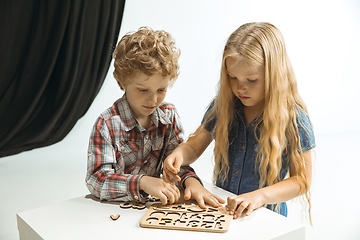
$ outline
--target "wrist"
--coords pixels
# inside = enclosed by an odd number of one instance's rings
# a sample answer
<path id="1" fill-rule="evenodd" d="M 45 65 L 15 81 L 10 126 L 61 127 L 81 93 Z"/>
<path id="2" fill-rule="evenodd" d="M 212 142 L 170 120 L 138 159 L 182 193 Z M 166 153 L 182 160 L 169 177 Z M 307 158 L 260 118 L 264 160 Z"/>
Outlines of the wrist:
<path id="1" fill-rule="evenodd" d="M 255 191 L 257 193 L 259 201 L 260 201 L 260 205 L 262 206 L 268 204 L 268 200 L 266 196 L 266 189 L 264 188 L 262 188 Z"/>
<path id="2" fill-rule="evenodd" d="M 189 186 L 193 185 L 201 185 L 199 181 L 194 177 L 189 177 L 186 179 L 185 180 L 184 184 L 185 188 L 191 187 Z"/>
<path id="3" fill-rule="evenodd" d="M 149 178 L 149 176 L 144 175 L 140 178 L 139 184 L 139 188 L 140 192 L 141 190 L 145 192 L 147 192 L 146 187 L 148 182 L 149 182 L 147 178 Z"/>

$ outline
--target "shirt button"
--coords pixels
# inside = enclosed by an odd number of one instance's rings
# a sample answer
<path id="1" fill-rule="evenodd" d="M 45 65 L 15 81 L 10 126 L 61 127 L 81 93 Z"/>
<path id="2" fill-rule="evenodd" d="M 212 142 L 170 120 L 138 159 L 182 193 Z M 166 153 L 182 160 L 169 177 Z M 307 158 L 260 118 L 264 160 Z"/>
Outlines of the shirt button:
<path id="1" fill-rule="evenodd" d="M 145 160 L 144 163 L 145 164 L 149 161 L 147 160 Z"/>
<path id="2" fill-rule="evenodd" d="M 138 197 L 138 196 L 134 196 L 134 197 L 137 201 Z"/>
<path id="3" fill-rule="evenodd" d="M 244 150 L 244 146 L 241 146 L 241 150 Z"/>
<path id="4" fill-rule="evenodd" d="M 237 169 L 235 172 L 236 175 L 239 175 L 239 171 Z"/>

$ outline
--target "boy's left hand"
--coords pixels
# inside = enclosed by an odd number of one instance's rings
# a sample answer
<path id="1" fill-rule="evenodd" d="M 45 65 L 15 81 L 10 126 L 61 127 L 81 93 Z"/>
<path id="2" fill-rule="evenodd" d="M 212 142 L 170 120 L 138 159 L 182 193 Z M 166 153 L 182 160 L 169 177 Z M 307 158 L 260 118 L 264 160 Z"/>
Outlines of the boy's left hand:
<path id="1" fill-rule="evenodd" d="M 214 207 L 221 207 L 225 202 L 223 199 L 211 193 L 203 187 L 197 179 L 192 177 L 190 177 L 186 179 L 185 183 L 186 189 L 185 187 L 184 198 L 186 200 L 192 199 L 196 200 L 200 207 L 204 209 L 206 208 L 205 203 L 210 205 Z"/>

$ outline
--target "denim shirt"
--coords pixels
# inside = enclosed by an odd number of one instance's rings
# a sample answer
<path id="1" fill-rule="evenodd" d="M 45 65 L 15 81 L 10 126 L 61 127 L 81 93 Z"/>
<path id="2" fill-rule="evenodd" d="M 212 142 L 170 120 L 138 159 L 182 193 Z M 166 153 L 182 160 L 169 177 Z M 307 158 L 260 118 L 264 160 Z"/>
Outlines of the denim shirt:
<path id="1" fill-rule="evenodd" d="M 243 105 L 239 99 L 235 102 L 235 114 L 233 123 L 231 126 L 229 134 L 229 149 L 228 156 L 230 169 L 225 182 L 223 183 L 217 180 L 216 185 L 237 195 L 247 193 L 259 189 L 260 176 L 256 169 L 255 163 L 257 151 L 257 142 L 254 130 L 255 125 L 254 121 L 246 127 L 243 109 Z M 315 147 L 315 139 L 312 127 L 309 119 L 306 113 L 302 111 L 298 111 L 298 115 L 297 120 L 302 150 L 304 152 L 309 150 Z M 289 164 L 285 150 L 282 156 L 282 166 L 280 174 L 280 180 L 284 179 L 289 170 Z M 287 217 L 287 211 L 286 202 L 280 204 L 279 213 Z M 216 119 L 209 122 L 205 127 L 205 129 L 211 132 L 214 128 Z M 277 204 L 269 205 L 266 207 L 274 211 Z M 212 104 L 207 111 L 208 112 L 212 108 L 213 104 Z"/>

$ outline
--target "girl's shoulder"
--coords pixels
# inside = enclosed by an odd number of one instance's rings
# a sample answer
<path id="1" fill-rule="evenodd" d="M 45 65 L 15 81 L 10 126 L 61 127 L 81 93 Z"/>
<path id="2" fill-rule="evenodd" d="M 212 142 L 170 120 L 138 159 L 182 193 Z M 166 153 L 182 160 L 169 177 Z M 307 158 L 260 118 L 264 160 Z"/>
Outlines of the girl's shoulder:
<path id="1" fill-rule="evenodd" d="M 301 143 L 302 151 L 306 151 L 311 149 L 315 147 L 316 146 L 315 141 L 315 137 L 312 123 L 311 122 L 309 116 L 306 111 L 305 111 L 301 109 L 297 109 L 296 112 L 296 116 L 297 126 Z"/>

